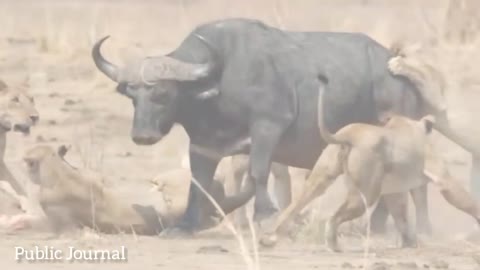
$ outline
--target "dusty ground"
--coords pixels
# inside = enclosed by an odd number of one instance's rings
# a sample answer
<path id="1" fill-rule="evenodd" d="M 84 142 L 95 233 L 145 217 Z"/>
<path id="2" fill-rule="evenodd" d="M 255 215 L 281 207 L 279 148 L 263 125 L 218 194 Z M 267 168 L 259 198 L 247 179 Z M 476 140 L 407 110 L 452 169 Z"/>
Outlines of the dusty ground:
<path id="1" fill-rule="evenodd" d="M 26 148 L 37 143 L 70 144 L 74 147 L 67 157 L 75 165 L 92 169 L 106 176 L 108 183 L 131 189 L 148 189 L 148 180 L 159 172 L 179 166 L 188 140 L 182 128 L 175 128 L 162 142 L 150 147 L 134 146 L 129 137 L 132 109 L 130 101 L 114 92 L 114 84 L 94 69 L 89 52 L 92 42 L 106 34 L 113 35 L 103 50 L 112 61 L 120 63 L 134 56 L 167 52 L 175 47 L 196 24 L 213 19 L 242 16 L 258 18 L 285 28 L 303 30 L 349 30 L 366 32 L 386 45 L 396 38 L 414 39 L 426 34 L 426 28 L 419 18 L 418 6 L 407 1 L 370 1 L 350 0 L 326 1 L 302 0 L 293 2 L 264 0 L 260 1 L 184 0 L 185 6 L 178 5 L 181 1 L 166 0 L 158 1 L 92 1 L 55 0 L 45 1 L 20 0 L 0 2 L 0 77 L 11 84 L 28 82 L 41 116 L 40 123 L 27 138 L 14 134 L 10 134 L 6 160 L 16 176 L 26 181 L 20 158 Z M 53 239 L 41 234 L 4 235 L 0 250 L 3 265 L 8 269 L 85 269 L 148 268 L 191 269 L 244 269 L 248 268 L 233 237 L 223 227 L 192 239 L 170 240 L 154 237 L 76 235 Z M 472 229 L 472 220 L 452 209 L 431 187 L 432 218 L 435 224 L 435 238 L 425 240 L 419 249 L 403 251 L 392 249 L 395 239 L 374 239 L 368 262 L 374 265 L 372 269 L 415 269 L 414 264 L 423 269 L 480 269 L 480 247 L 473 242 L 458 241 L 456 236 Z M 349 237 L 353 247 L 344 254 L 331 254 L 324 251 L 320 235 L 307 233 L 294 242 L 286 240 L 273 250 L 260 250 L 260 269 L 339 269 L 360 268 L 364 263 L 361 238 Z M 65 249 L 70 245 L 78 248 L 109 249 L 125 246 L 128 250 L 128 262 L 119 264 L 49 263 L 16 263 L 14 257 L 15 246 L 30 248 L 35 245 Z M 465 183 L 468 175 L 469 156 L 451 145 L 441 144 L 451 162 L 456 164 L 459 178 Z M 422 1 L 426 12 L 434 24 L 439 19 L 445 1 Z M 337 197 L 340 187 L 334 187 L 318 205 L 317 211 L 326 216 L 322 203 Z M 246 241 L 250 251 L 252 242 Z"/>

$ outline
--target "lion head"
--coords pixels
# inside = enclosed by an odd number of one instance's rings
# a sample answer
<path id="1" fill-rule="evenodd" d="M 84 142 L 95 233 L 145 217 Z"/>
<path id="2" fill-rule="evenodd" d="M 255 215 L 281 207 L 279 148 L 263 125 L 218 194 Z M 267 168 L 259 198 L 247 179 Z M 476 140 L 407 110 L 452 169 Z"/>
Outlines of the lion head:
<path id="1" fill-rule="evenodd" d="M 415 44 L 406 46 L 398 42 L 391 45 L 391 50 L 394 55 L 388 62 L 388 66 L 389 70 L 392 74 L 406 77 L 413 82 L 420 92 L 423 98 L 430 110 L 436 113 L 441 113 L 445 111 L 447 106 L 445 98 L 445 92 L 447 84 L 442 68 L 438 62 L 437 47 L 436 43 L 420 44 Z"/>
<path id="2" fill-rule="evenodd" d="M 23 159 L 27 167 L 28 174 L 29 174 L 31 181 L 43 187 L 50 187 L 56 184 L 56 177 L 47 177 L 52 167 L 56 167 L 61 166 L 62 157 L 61 156 L 64 148 L 61 147 L 57 153 L 52 147 L 48 146 L 39 145 L 32 148 L 26 151 L 24 155 Z"/>
<path id="3" fill-rule="evenodd" d="M 0 80 L 0 130 L 7 131 L 11 130 L 20 132 L 28 135 L 32 126 L 34 126 L 39 119 L 39 114 L 35 107 L 34 98 L 28 94 L 26 90 L 20 87 L 14 88 L 7 86 L 4 82 Z"/>

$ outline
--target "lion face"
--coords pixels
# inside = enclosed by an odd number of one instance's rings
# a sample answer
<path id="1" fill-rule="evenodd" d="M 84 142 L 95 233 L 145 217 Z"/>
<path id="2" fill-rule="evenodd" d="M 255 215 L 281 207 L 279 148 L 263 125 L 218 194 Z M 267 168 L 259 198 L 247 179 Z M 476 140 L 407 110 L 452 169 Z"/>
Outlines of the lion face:
<path id="1" fill-rule="evenodd" d="M 9 87 L 0 80 L 0 129 L 7 131 L 11 130 L 20 132 L 27 135 L 30 133 L 30 128 L 35 125 L 39 118 L 39 114 L 35 107 L 34 100 L 24 89 L 18 88 L 14 89 Z"/>
<path id="2" fill-rule="evenodd" d="M 27 171 L 32 182 L 39 185 L 43 187 L 49 187 L 55 185 L 53 177 L 49 177 L 45 174 L 48 174 L 49 164 L 51 164 L 59 161 L 60 157 L 56 151 L 52 147 L 39 145 L 27 150 L 23 157 L 23 161 L 24 161 L 27 168 Z"/>

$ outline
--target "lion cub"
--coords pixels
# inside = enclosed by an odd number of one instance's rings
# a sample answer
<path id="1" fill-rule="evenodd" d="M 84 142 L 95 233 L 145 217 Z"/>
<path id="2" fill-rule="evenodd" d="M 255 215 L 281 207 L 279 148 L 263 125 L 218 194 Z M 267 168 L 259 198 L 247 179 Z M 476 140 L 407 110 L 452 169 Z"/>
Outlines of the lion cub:
<path id="1" fill-rule="evenodd" d="M 55 232 L 60 232 L 68 228 L 85 226 L 96 229 L 105 233 L 117 233 L 121 232 L 152 235 L 160 232 L 162 228 L 157 211 L 151 205 L 147 206 L 126 202 L 120 198 L 113 192 L 107 189 L 100 183 L 82 175 L 80 171 L 65 162 L 63 158 L 66 152 L 66 147 L 61 147 L 58 152 L 48 146 L 35 146 L 26 152 L 23 159 L 27 166 L 30 179 L 39 186 L 38 200 Z"/>

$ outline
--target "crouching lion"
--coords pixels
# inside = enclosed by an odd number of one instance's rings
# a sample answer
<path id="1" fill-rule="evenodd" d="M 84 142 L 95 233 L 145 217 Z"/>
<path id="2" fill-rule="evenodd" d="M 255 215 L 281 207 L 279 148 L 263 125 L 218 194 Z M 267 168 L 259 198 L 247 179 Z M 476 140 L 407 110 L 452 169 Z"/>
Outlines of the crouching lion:
<path id="1" fill-rule="evenodd" d="M 132 233 L 148 235 L 158 234 L 166 227 L 174 223 L 176 218 L 181 216 L 185 207 L 172 205 L 176 197 L 163 196 L 159 193 L 148 192 L 137 194 L 132 190 L 124 194 L 115 189 L 105 187 L 101 182 L 86 176 L 79 170 L 67 163 L 63 158 L 66 153 L 66 147 L 60 147 L 56 152 L 52 147 L 39 145 L 28 150 L 23 157 L 27 167 L 30 180 L 40 186 L 37 198 L 53 230 L 58 233 L 70 228 L 81 227 L 89 227 L 104 233 Z M 167 190 L 177 192 L 178 189 L 166 187 Z M 178 195 L 187 198 L 187 193 Z M 156 183 L 161 180 L 161 177 L 156 179 Z M 206 225 L 210 226 L 215 225 L 211 223 Z"/>
<path id="2" fill-rule="evenodd" d="M 402 239 L 402 247 L 409 247 L 416 246 L 416 238 L 407 221 L 407 191 L 424 183 L 422 176 L 424 165 L 424 150 L 428 134 L 431 132 L 434 120 L 432 116 L 426 116 L 419 121 L 415 121 L 405 117 L 394 115 L 386 117 L 384 127 L 358 123 L 348 125 L 339 130 L 336 134 L 331 134 L 326 127 L 323 118 L 323 90 L 320 90 L 319 101 L 319 130 L 324 140 L 329 144 L 318 160 L 308 179 L 302 196 L 282 213 L 273 227 L 273 233 L 266 234 L 261 240 L 262 245 L 274 245 L 276 231 L 289 219 L 316 197 L 322 194 L 341 173 L 345 176 L 348 192 L 346 200 L 327 222 L 326 231 L 326 240 L 328 248 L 334 251 L 340 251 L 337 242 L 337 229 L 343 223 L 361 216 L 368 209 L 374 207 L 382 194 Z"/>

